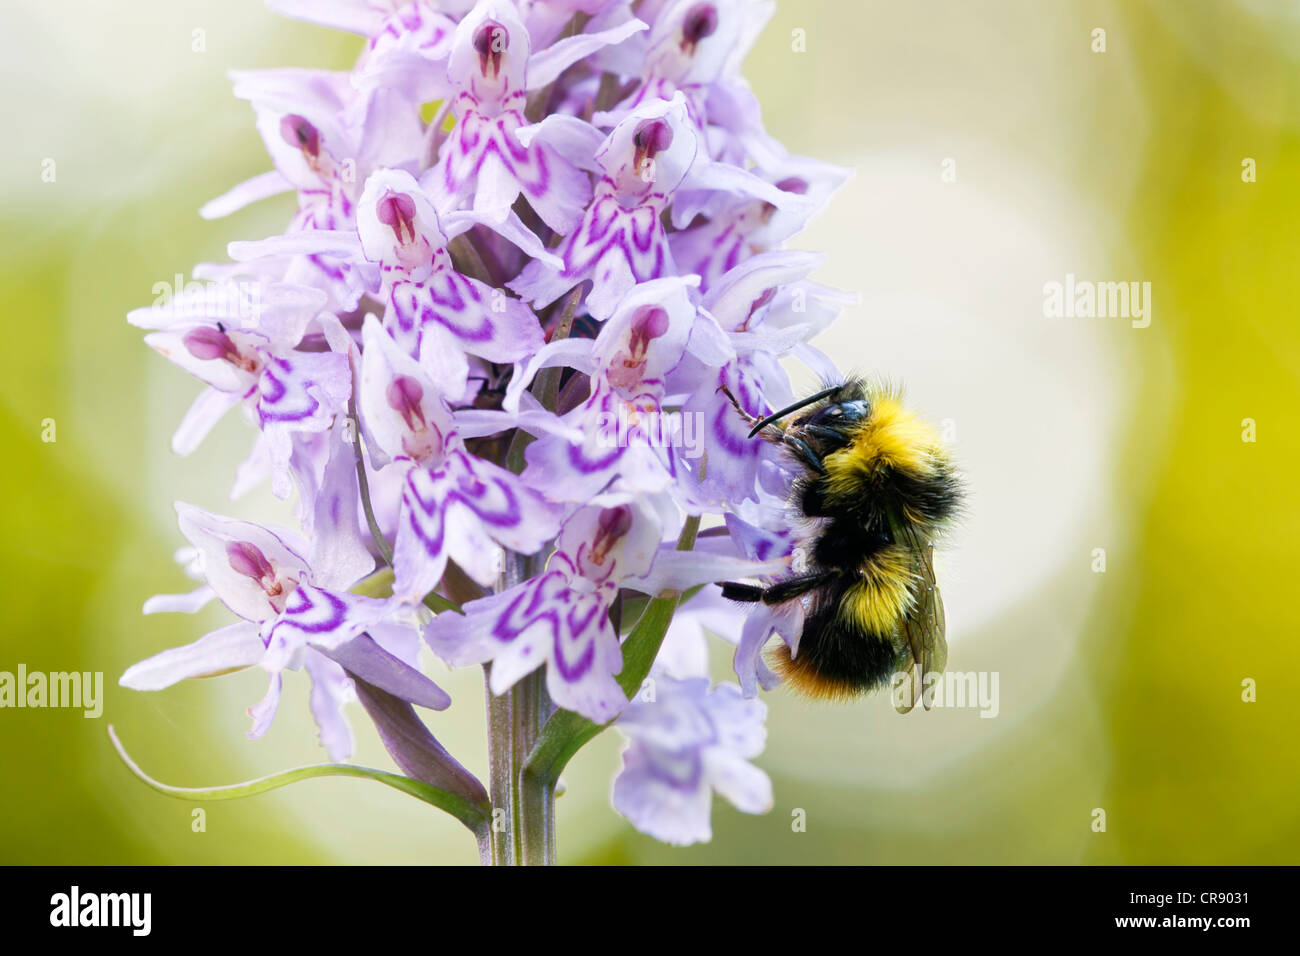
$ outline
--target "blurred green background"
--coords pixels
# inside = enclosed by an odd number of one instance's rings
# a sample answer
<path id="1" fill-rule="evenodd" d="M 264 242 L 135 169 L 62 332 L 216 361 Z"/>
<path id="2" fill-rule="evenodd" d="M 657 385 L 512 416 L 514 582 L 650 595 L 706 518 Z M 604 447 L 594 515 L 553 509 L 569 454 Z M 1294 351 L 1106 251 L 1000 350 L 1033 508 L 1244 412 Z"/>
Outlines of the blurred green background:
<path id="1" fill-rule="evenodd" d="M 1300 849 L 1300 677 L 1293 600 L 1300 389 L 1300 7 L 1282 0 L 803 2 L 783 2 L 746 66 L 771 131 L 794 151 L 856 168 L 858 176 L 795 244 L 828 254 L 818 278 L 864 296 L 819 343 L 843 365 L 901 377 L 916 403 L 949 426 L 972 489 L 969 515 L 941 560 L 952 647 L 949 669 L 1000 674 L 999 716 L 957 709 L 897 717 L 883 697 L 849 707 L 814 706 L 772 693 L 768 750 L 757 762 L 773 776 L 777 804 L 768 816 L 746 817 L 715 801 L 713 843 L 677 851 L 635 834 L 607 805 L 620 740 L 606 733 L 572 763 L 559 804 L 561 862 L 1295 863 Z M 348 67 L 360 41 L 272 15 L 256 2 L 21 3 L 0 14 L 9 135 L 0 162 L 0 299 L 9 339 L 0 356 L 2 670 L 103 670 L 108 700 L 98 721 L 69 710 L 0 710 L 0 863 L 474 862 L 472 840 L 448 817 L 366 780 L 317 780 L 245 801 L 207 805 L 206 832 L 191 831 L 191 806 L 148 791 L 123 769 L 105 737 L 110 721 L 143 767 L 177 785 L 214 785 L 320 760 L 302 679 L 290 679 L 275 727 L 263 741 L 246 741 L 244 708 L 262 696 L 264 676 L 251 672 L 142 695 L 115 686 L 126 665 L 223 622 L 223 614 L 140 616 L 146 596 L 189 588 L 169 557 L 180 543 L 170 503 L 177 498 L 256 519 L 281 517 L 268 492 L 231 506 L 225 496 L 252 434 L 232 415 L 189 460 L 174 459 L 167 443 L 197 384 L 144 347 L 123 316 L 197 261 L 221 261 L 227 241 L 277 233 L 293 207 L 284 196 L 212 224 L 196 217 L 200 203 L 268 166 L 247 105 L 230 97 L 227 69 L 284 65 Z M 1071 274 L 1087 280 L 1152 282 L 1152 323 L 1043 317 L 1043 285 Z M 480 678 L 432 665 L 457 702 L 430 726 L 472 770 L 485 769 Z M 355 704 L 360 763 L 391 765 Z M 717 677 L 726 678 L 728 649 L 717 641 Z M 807 832 L 791 832 L 794 810 L 806 811 Z M 1106 832 L 1092 831 L 1094 808 L 1106 810 Z M 44 420 L 55 419 L 57 441 L 42 442 Z M 1257 701 L 1242 701 L 1243 680 L 1256 682 Z M 1255 160 L 1256 182 L 1242 181 L 1244 159 Z"/>

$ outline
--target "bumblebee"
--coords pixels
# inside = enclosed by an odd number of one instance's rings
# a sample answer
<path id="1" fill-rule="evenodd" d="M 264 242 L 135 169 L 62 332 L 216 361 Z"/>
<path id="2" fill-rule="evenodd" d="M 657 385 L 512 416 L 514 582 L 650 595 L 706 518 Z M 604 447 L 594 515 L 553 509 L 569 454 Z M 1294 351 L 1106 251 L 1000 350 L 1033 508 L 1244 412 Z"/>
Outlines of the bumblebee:
<path id="1" fill-rule="evenodd" d="M 944 611 L 933 568 L 933 543 L 952 519 L 962 499 L 959 479 L 936 430 L 903 407 L 898 389 L 855 379 L 826 388 L 761 420 L 747 413 L 728 391 L 728 396 L 755 436 L 783 446 L 803 473 L 792 484 L 789 504 L 809 522 L 810 532 L 796 575 L 765 587 L 733 582 L 720 583 L 724 597 L 743 602 L 779 605 L 794 601 L 805 602 L 804 624 L 795 655 L 782 643 L 768 662 L 796 690 L 814 698 L 849 699 L 880 688 L 896 674 L 909 675 L 893 684 L 895 706 L 904 713 L 912 708 L 927 674 L 943 672 L 947 656 Z"/>

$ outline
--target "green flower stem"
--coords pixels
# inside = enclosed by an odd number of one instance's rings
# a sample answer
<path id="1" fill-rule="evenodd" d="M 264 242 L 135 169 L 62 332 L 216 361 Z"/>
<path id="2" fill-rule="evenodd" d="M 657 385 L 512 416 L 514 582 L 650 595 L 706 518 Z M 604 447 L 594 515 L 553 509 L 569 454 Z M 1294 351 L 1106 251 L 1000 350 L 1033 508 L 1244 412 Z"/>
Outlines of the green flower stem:
<path id="1" fill-rule="evenodd" d="M 545 683 L 545 671 L 540 669 L 524 677 L 502 695 L 493 695 L 490 688 L 490 664 L 484 667 L 489 745 L 489 781 L 493 811 L 491 823 L 491 864 L 496 865 L 552 865 L 556 861 L 555 835 L 554 782 L 526 776 L 523 768 L 552 709 Z M 514 586 L 529 577 L 530 560 L 527 556 L 509 555 L 503 588 Z"/>

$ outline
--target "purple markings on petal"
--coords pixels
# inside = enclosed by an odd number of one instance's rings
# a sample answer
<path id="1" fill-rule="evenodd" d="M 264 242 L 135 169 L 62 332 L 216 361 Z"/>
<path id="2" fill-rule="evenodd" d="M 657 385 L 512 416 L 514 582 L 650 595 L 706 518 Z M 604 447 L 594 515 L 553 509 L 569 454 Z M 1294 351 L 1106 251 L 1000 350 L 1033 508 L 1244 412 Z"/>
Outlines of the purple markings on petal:
<path id="1" fill-rule="evenodd" d="M 699 789 L 703 776 L 703 761 L 699 750 L 684 750 L 677 752 L 656 752 L 653 760 L 648 760 L 645 769 L 650 776 L 675 790 L 687 793 L 693 793 Z"/>
<path id="2" fill-rule="evenodd" d="M 441 554 L 445 543 L 445 524 L 449 510 L 456 504 L 464 505 L 484 525 L 499 527 L 517 527 L 522 520 L 522 509 L 515 490 L 498 476 L 479 478 L 473 471 L 466 456 L 458 452 L 443 468 L 426 472 L 434 487 L 434 492 L 428 499 L 420 493 L 416 483 L 423 476 L 415 469 L 408 476 L 403 493 L 410 527 L 431 558 Z M 454 475 L 454 483 L 446 481 Z"/>
<path id="3" fill-rule="evenodd" d="M 314 417 L 320 408 L 320 404 L 311 391 L 314 383 L 296 374 L 293 366 L 286 360 L 273 358 L 266 365 L 258 385 L 261 396 L 258 406 L 259 417 L 263 425 L 272 422 L 300 422 Z"/>
<path id="4" fill-rule="evenodd" d="M 567 456 L 570 464 L 584 474 L 592 474 L 605 471 L 615 463 L 624 453 L 626 449 L 616 446 L 603 456 L 597 457 L 591 457 L 586 454 L 583 447 L 570 444 L 568 448 Z"/>
<path id="5" fill-rule="evenodd" d="M 592 635 L 588 636 L 587 631 L 594 621 L 607 620 L 608 607 L 602 602 L 588 600 L 590 605 L 585 616 L 581 618 L 576 617 L 576 608 L 570 608 L 566 615 L 566 622 L 571 644 L 581 646 L 581 652 L 576 660 L 571 662 L 566 657 L 563 632 L 556 632 L 554 643 L 553 661 L 559 675 L 568 683 L 574 683 L 583 677 L 592 667 L 595 657 L 595 640 L 599 633 L 599 622 Z"/>
<path id="6" fill-rule="evenodd" d="M 441 293 L 430 286 L 427 290 L 433 307 L 427 308 L 421 314 L 422 321 L 436 321 L 443 325 L 459 338 L 472 342 L 491 341 L 496 335 L 490 315 L 486 311 L 478 310 L 477 322 L 463 321 L 474 318 L 474 311 L 469 303 L 481 303 L 481 295 L 471 282 L 455 275 L 449 275 Z"/>
<path id="7" fill-rule="evenodd" d="M 311 634 L 320 634 L 334 631 L 342 624 L 346 614 L 346 606 L 342 599 L 326 591 L 311 588 L 313 594 L 319 596 L 321 604 L 314 601 L 306 588 L 298 588 L 291 597 L 286 606 L 286 615 L 292 618 L 285 621 L 301 631 Z M 315 616 L 311 621 L 305 618 L 314 611 L 323 612 L 323 616 Z"/>
<path id="8" fill-rule="evenodd" d="M 554 635 L 558 636 L 558 614 L 553 606 L 547 606 L 547 598 L 554 600 L 554 595 L 547 594 L 547 585 L 563 580 L 563 576 L 556 572 L 550 572 L 521 590 L 510 603 L 503 614 L 494 622 L 492 630 L 493 637 L 503 643 L 510 643 L 524 631 L 540 622 L 545 622 Z"/>

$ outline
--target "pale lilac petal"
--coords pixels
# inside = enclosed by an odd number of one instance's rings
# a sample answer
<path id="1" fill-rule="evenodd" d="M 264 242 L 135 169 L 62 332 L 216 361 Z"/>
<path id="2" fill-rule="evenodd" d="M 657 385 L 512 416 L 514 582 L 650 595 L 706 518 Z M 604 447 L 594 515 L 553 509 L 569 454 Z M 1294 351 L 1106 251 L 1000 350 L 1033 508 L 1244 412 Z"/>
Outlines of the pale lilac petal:
<path id="1" fill-rule="evenodd" d="M 319 731 L 320 742 L 334 762 L 346 761 L 353 754 L 354 740 L 351 728 L 343 712 L 344 704 L 353 697 L 351 680 L 340 665 L 309 649 L 304 658 L 304 667 L 311 679 L 310 708 Z"/>
<path id="2" fill-rule="evenodd" d="M 383 22 L 382 8 L 367 0 L 267 0 L 268 6 L 276 12 L 312 23 L 353 33 L 366 37 L 373 35 Z"/>
<path id="3" fill-rule="evenodd" d="M 273 236 L 263 240 L 235 241 L 228 244 L 228 254 L 236 262 L 245 262 L 268 256 L 297 255 L 322 255 L 345 259 L 358 257 L 361 252 L 361 243 L 355 232 L 335 230 L 303 230 L 285 235 Z"/>
<path id="4" fill-rule="evenodd" d="M 236 469 L 236 475 L 230 493 L 231 500 L 238 500 L 270 478 L 273 466 L 271 451 L 271 443 L 263 432 L 258 432 L 248 456 Z"/>
<path id="5" fill-rule="evenodd" d="M 533 353 L 526 361 L 517 367 L 509 385 L 503 403 L 503 408 L 509 411 L 518 411 L 523 394 L 532 383 L 537 372 L 545 368 L 556 367 L 570 367 L 589 374 L 595 369 L 592 339 L 568 338 L 547 343 Z"/>
<path id="6" fill-rule="evenodd" d="M 142 610 L 142 614 L 150 614 L 172 612 L 194 614 L 215 598 L 215 593 L 208 585 L 203 585 L 186 594 L 162 594 L 153 596 L 145 602 Z"/>
<path id="7" fill-rule="evenodd" d="M 631 36 L 648 29 L 648 25 L 640 20 L 632 19 L 618 26 L 600 32 L 579 34 L 559 40 L 546 49 L 532 54 L 528 62 L 528 81 L 530 88 L 538 89 L 547 85 L 557 78 L 568 67 L 605 47 L 619 44 Z"/>
<path id="8" fill-rule="evenodd" d="M 696 551 L 680 551 L 673 549 L 663 549 L 658 553 L 653 566 L 647 574 L 626 580 L 627 585 L 654 595 L 664 590 L 682 591 L 697 585 L 719 581 L 778 574 L 788 569 L 790 559 L 785 556 L 762 562 L 724 555 L 714 555 Z"/>
<path id="9" fill-rule="evenodd" d="M 457 235 L 475 225 L 481 224 L 487 226 L 517 247 L 530 258 L 557 269 L 563 268 L 563 261 L 543 245 L 538 237 L 526 227 L 516 214 L 511 213 L 501 220 L 492 220 L 473 210 L 467 210 L 447 215 L 447 226 L 450 235 Z"/>
<path id="10" fill-rule="evenodd" d="M 271 674 L 267 692 L 263 699 L 248 709 L 248 714 L 252 720 L 252 726 L 247 735 L 251 739 L 261 738 L 268 731 L 278 709 L 283 683 L 282 674 L 278 671 Z"/>
<path id="11" fill-rule="evenodd" d="M 571 165 L 594 172 L 601 170 L 594 156 L 606 137 L 597 128 L 577 117 L 560 114 L 551 114 L 538 123 L 519 128 L 516 132 L 516 137 L 526 148 L 535 142 L 543 143 L 550 147 Z"/>
<path id="12" fill-rule="evenodd" d="M 209 676 L 258 664 L 266 652 L 256 626 L 250 623 L 241 621 L 209 633 L 192 644 L 170 649 L 131 666 L 119 680 L 120 685 L 137 690 L 160 690 L 185 679 Z"/>
<path id="13" fill-rule="evenodd" d="M 436 710 L 443 710 L 450 706 L 451 698 L 439 687 L 422 673 L 386 651 L 367 635 L 363 634 L 332 649 L 321 652 L 349 672 L 399 698 L 420 706 Z"/>
<path id="14" fill-rule="evenodd" d="M 740 811 L 752 814 L 766 813 L 773 808 L 773 794 L 771 781 L 767 774 L 737 754 L 719 749 L 707 758 L 708 779 L 716 792 L 727 799 Z"/>
<path id="15" fill-rule="evenodd" d="M 292 190 L 295 186 L 277 170 L 271 170 L 250 179 L 234 187 L 222 195 L 207 202 L 199 209 L 199 215 L 205 219 L 218 219 L 229 215 L 252 203 Z"/>
<path id="16" fill-rule="evenodd" d="M 653 759 L 632 745 L 624 750 L 622 767 L 613 784 L 612 801 L 615 810 L 642 832 L 670 845 L 682 846 L 711 841 L 711 793 L 707 786 L 700 786 L 704 771 L 696 754 L 688 754 L 675 764 Z"/>
<path id="17" fill-rule="evenodd" d="M 240 396 L 210 388 L 204 389 L 196 398 L 179 425 L 172 439 L 172 451 L 181 456 L 186 456 L 192 453 L 226 413 L 239 402 Z"/>
<path id="18" fill-rule="evenodd" d="M 340 416 L 334 427 L 330 440 L 330 452 L 313 505 L 312 531 L 314 543 L 312 558 L 313 579 L 322 587 L 333 588 L 348 587 L 374 569 L 375 559 L 369 550 L 368 537 L 362 533 L 357 512 L 359 497 L 354 446 L 348 438 L 348 421 Z"/>

